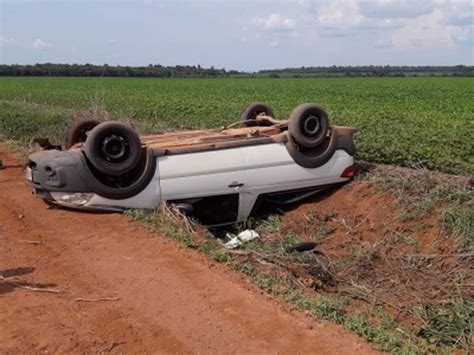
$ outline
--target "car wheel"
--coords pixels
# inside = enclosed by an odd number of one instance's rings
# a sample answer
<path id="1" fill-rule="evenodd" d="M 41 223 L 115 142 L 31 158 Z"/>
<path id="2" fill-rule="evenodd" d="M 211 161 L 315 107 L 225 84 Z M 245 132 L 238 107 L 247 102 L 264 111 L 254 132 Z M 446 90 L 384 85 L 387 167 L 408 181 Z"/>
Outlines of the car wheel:
<path id="1" fill-rule="evenodd" d="M 320 106 L 313 104 L 303 104 L 296 107 L 291 114 L 289 119 L 288 128 L 290 134 L 298 144 L 306 148 L 312 148 L 316 147 L 322 143 L 326 136 L 328 128 L 328 115 Z"/>
<path id="2" fill-rule="evenodd" d="M 140 162 L 143 152 L 140 139 L 137 133 L 131 128 L 122 123 L 114 121 L 108 121 L 98 125 L 90 132 L 84 145 L 83 150 L 90 163 L 100 172 L 107 175 L 118 176 L 130 172 Z"/>
<path id="3" fill-rule="evenodd" d="M 85 142 L 89 132 L 98 125 L 100 124 L 100 121 L 96 119 L 80 119 L 72 124 L 67 131 L 65 137 L 65 148 L 68 149 L 74 145 L 81 142 Z"/>
<path id="4" fill-rule="evenodd" d="M 264 114 L 273 118 L 274 116 L 272 109 L 268 105 L 259 102 L 255 102 L 247 106 L 242 113 L 240 117 L 240 127 L 244 127 L 257 126 L 256 117 L 261 114 Z"/>

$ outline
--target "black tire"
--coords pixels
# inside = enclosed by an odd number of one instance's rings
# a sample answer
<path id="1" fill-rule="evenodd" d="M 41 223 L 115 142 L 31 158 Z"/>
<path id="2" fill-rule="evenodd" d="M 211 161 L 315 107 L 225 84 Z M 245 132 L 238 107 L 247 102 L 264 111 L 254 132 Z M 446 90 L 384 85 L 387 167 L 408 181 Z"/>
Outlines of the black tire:
<path id="1" fill-rule="evenodd" d="M 122 123 L 114 121 L 108 121 L 97 126 L 90 132 L 84 145 L 83 150 L 90 163 L 100 172 L 107 175 L 118 176 L 130 172 L 140 162 L 143 151 L 140 139 L 138 135 L 133 129 Z"/>
<path id="2" fill-rule="evenodd" d="M 85 142 L 89 132 L 94 128 L 102 122 L 96 119 L 81 119 L 76 121 L 70 126 L 65 135 L 65 148 L 68 149 L 74 145 L 81 142 Z"/>
<path id="3" fill-rule="evenodd" d="M 262 113 L 273 118 L 274 116 L 272 109 L 267 105 L 263 103 L 258 102 L 254 102 L 247 106 L 242 113 L 240 117 L 240 127 L 245 127 L 256 126 L 258 125 L 255 120 L 258 115 Z"/>
<path id="4" fill-rule="evenodd" d="M 94 192 L 103 197 L 111 199 L 125 199 L 136 195 L 145 189 L 149 184 L 156 172 L 156 158 L 151 149 L 145 149 L 142 155 L 141 162 L 129 173 L 124 175 L 126 176 L 130 174 L 136 175 L 131 183 L 119 187 L 115 186 L 109 186 L 108 184 L 111 179 L 121 179 L 121 177 L 99 176 L 89 170 L 89 174 L 87 174 L 86 181 L 90 192 Z"/>
<path id="5" fill-rule="evenodd" d="M 328 123 L 328 115 L 320 106 L 313 104 L 303 104 L 296 107 L 291 114 L 289 119 L 288 128 L 290 134 L 298 144 L 306 148 L 313 148 L 318 146 L 325 140 L 329 124 Z"/>

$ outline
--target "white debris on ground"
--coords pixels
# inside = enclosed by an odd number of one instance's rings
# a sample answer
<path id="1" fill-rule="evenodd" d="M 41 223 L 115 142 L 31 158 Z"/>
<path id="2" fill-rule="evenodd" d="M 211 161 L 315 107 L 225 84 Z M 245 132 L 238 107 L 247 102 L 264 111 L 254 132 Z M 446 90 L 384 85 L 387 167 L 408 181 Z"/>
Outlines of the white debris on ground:
<path id="1" fill-rule="evenodd" d="M 228 242 L 224 244 L 225 248 L 230 249 L 235 249 L 237 248 L 246 242 L 253 240 L 259 237 L 259 234 L 254 230 L 245 230 L 236 236 L 229 233 L 226 234 L 226 236 L 229 240 Z"/>

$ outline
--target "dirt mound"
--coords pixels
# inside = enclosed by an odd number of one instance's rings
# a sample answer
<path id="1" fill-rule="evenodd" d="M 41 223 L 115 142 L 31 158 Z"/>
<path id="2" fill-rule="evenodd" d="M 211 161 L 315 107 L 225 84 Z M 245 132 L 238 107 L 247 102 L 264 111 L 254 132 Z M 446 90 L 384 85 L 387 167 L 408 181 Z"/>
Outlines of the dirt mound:
<path id="1" fill-rule="evenodd" d="M 441 304 L 445 301 L 460 298 L 472 299 L 473 254 L 462 248 L 458 240 L 444 231 L 438 222 L 442 204 L 433 204 L 425 214 L 416 214 L 411 205 L 407 204 L 403 197 L 396 198 L 393 193 L 381 190 L 378 185 L 370 181 L 358 180 L 306 203 L 281 215 L 282 235 L 297 235 L 299 240 L 317 242 L 316 251 L 325 256 L 325 268 L 329 269 L 331 277 L 314 277 L 314 270 L 302 268 L 298 276 L 303 280 L 309 276 L 318 281 L 313 288 L 351 297 L 352 301 L 348 308 L 350 312 L 372 314 L 375 307 L 382 307 L 386 313 L 416 333 L 422 329 L 423 321 L 419 314 L 427 304 Z"/>

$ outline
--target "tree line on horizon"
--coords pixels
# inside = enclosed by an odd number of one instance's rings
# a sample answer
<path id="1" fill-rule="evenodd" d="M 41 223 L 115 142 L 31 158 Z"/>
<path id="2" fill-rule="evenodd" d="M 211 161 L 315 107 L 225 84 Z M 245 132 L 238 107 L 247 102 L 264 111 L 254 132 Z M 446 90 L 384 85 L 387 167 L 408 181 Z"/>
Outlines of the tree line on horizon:
<path id="1" fill-rule="evenodd" d="M 455 66 L 375 66 L 371 65 L 363 66 L 345 66 L 311 67 L 290 68 L 263 70 L 256 72 L 244 72 L 235 70 L 217 69 L 213 67 L 204 68 L 199 65 L 195 66 L 186 65 L 164 66 L 157 64 L 150 64 L 146 66 L 118 66 L 83 64 L 67 64 L 46 63 L 30 65 L 0 65 L 0 76 L 62 76 L 85 77 L 152 77 L 156 78 L 215 77 L 267 77 L 271 78 L 288 77 L 377 77 L 430 76 L 474 76 L 474 66 L 459 65 Z"/>
<path id="2" fill-rule="evenodd" d="M 455 66 L 392 66 L 388 65 L 382 66 L 367 65 L 365 66 L 341 66 L 319 67 L 311 67 L 289 68 L 265 70 L 259 71 L 258 74 L 273 77 L 290 77 L 294 76 L 309 77 L 328 77 L 337 76 L 360 77 L 377 77 L 392 76 L 396 77 L 411 76 L 474 76 L 474 66 L 457 65 Z"/>

